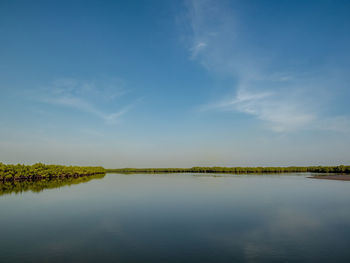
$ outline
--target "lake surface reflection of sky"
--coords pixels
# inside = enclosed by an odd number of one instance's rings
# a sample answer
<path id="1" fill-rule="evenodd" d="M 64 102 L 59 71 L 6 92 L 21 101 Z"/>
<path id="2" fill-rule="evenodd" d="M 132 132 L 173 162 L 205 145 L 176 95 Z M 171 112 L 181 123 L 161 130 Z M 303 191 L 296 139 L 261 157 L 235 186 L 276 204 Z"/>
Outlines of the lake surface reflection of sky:
<path id="1" fill-rule="evenodd" d="M 195 176 L 187 174 L 149 175 L 141 174 L 129 175 L 109 174 L 102 179 L 35 192 L 30 191 L 8 194 L 0 196 L 0 222 L 1 228 L 0 251 L 0 262 L 312 262 L 350 262 L 350 251 L 348 247 L 350 240 L 350 182 L 310 179 L 303 175 L 287 175 Z"/>

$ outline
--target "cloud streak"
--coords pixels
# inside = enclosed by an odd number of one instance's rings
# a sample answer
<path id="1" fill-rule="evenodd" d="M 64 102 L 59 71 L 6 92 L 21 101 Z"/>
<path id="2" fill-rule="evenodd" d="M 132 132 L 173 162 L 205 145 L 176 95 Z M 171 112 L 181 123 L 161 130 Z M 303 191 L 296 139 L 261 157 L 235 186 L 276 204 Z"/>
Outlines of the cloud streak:
<path id="1" fill-rule="evenodd" d="M 263 122 L 265 127 L 275 132 L 284 133 L 306 129 L 323 130 L 342 132 L 350 132 L 350 120 L 345 116 L 335 116 L 331 118 L 324 117 L 325 102 L 321 95 L 324 90 L 329 90 L 329 85 L 336 84 L 336 77 L 326 70 L 314 69 L 301 73 L 296 71 L 280 69 L 277 63 L 263 53 L 259 53 L 253 43 L 247 40 L 246 35 L 239 27 L 239 17 L 231 7 L 224 2 L 207 0 L 203 1 L 194 1 L 187 1 L 187 19 L 190 28 L 186 32 L 190 32 L 186 37 L 191 58 L 197 61 L 211 73 L 230 76 L 237 84 L 232 91 L 219 95 L 220 99 L 201 107 L 201 110 L 218 110 L 238 112 L 254 117 Z"/>
<path id="2" fill-rule="evenodd" d="M 100 109 L 96 106 L 97 102 L 102 98 L 102 102 L 106 103 L 106 100 L 113 100 L 126 92 L 115 88 L 107 92 L 100 87 L 100 89 L 95 87 L 95 85 L 87 82 L 82 82 L 72 79 L 61 79 L 54 81 L 52 86 L 46 89 L 45 95 L 39 97 L 39 101 L 43 103 L 65 107 L 74 109 L 84 113 L 88 113 L 103 120 L 107 124 L 112 124 L 117 123 L 119 119 L 134 107 L 134 103 L 122 107 L 117 111 L 110 113 L 108 113 Z M 91 102 L 95 100 L 95 103 Z"/>
<path id="3" fill-rule="evenodd" d="M 283 132 L 297 130 L 310 124 L 314 120 L 315 116 L 312 114 L 301 111 L 296 104 L 288 104 L 283 101 L 279 101 L 275 94 L 271 92 L 253 92 L 243 89 L 238 89 L 236 96 L 228 100 L 220 102 L 204 107 L 203 109 L 208 110 L 215 109 L 229 111 L 236 111 L 254 116 L 268 124 L 269 128 L 276 132 Z"/>

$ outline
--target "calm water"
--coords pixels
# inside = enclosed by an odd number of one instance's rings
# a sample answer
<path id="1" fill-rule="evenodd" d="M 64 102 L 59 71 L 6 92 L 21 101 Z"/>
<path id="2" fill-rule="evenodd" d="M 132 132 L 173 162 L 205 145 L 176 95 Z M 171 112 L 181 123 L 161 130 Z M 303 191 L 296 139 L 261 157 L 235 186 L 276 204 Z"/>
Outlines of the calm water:
<path id="1" fill-rule="evenodd" d="M 196 176 L 180 174 L 160 175 L 130 175 L 108 174 L 103 179 L 93 180 L 83 183 L 35 192 L 7 193 L 0 196 L 0 262 L 312 262 L 350 262 L 350 182 L 310 179 L 305 176 L 290 175 L 208 176 Z"/>

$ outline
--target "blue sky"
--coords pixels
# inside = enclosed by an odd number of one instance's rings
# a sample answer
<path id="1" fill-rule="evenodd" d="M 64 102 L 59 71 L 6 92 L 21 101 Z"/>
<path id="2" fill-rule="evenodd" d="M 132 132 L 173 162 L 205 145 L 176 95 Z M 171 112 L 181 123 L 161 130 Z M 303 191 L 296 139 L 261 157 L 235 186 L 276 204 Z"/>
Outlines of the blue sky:
<path id="1" fill-rule="evenodd" d="M 350 1 L 203 1 L 0 1 L 0 161 L 7 163 L 33 163 L 37 162 L 80 165 L 102 165 L 106 167 L 186 167 L 204 165 L 240 166 L 277 165 L 329 165 L 350 163 L 350 61 Z"/>

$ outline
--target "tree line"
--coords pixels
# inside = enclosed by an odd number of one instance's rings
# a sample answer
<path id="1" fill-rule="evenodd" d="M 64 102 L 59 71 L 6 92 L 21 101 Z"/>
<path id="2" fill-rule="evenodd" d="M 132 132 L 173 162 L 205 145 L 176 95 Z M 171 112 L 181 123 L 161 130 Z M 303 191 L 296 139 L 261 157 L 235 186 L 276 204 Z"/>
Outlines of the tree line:
<path id="1" fill-rule="evenodd" d="M 350 173 L 350 166 L 338 165 L 340 166 L 300 166 L 278 167 L 203 167 L 181 168 L 132 168 L 110 169 L 106 169 L 100 166 L 74 166 L 52 165 L 48 165 L 40 163 L 30 165 L 16 164 L 18 165 L 0 163 L 0 181 L 35 179 L 76 177 L 89 176 L 99 174 L 105 174 L 106 172 L 115 173 L 224 173 L 239 174 L 262 173 L 289 173 L 293 172 L 302 173 L 308 172 L 315 173 Z"/>
<path id="2" fill-rule="evenodd" d="M 132 168 L 110 169 L 106 169 L 106 172 L 115 173 L 224 173 L 239 174 L 262 173 L 289 173 L 293 172 L 302 173 L 308 172 L 315 173 L 350 173 L 350 166 L 338 165 L 340 166 L 306 166 L 304 167 L 300 166 L 278 167 L 203 167 L 181 168 Z"/>
<path id="3" fill-rule="evenodd" d="M 95 167 L 89 166 L 85 167 L 77 166 L 50 165 L 46 165 L 41 163 L 37 163 L 32 165 L 28 165 L 18 164 L 17 165 L 0 163 L 0 180 L 6 181 L 7 180 L 20 180 L 33 179 L 54 178 L 77 177 L 83 176 L 87 176 L 99 174 L 105 174 L 106 170 L 102 167 Z"/>

